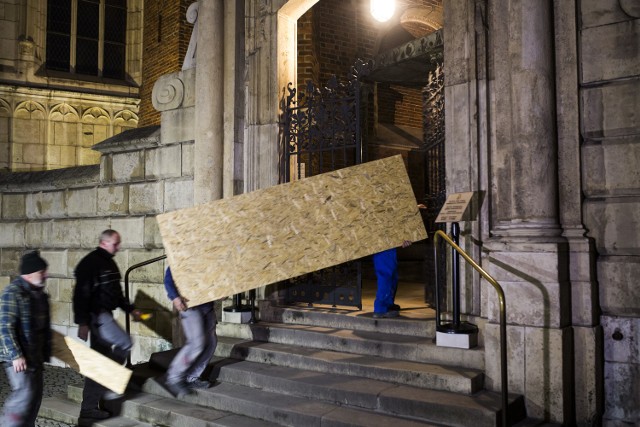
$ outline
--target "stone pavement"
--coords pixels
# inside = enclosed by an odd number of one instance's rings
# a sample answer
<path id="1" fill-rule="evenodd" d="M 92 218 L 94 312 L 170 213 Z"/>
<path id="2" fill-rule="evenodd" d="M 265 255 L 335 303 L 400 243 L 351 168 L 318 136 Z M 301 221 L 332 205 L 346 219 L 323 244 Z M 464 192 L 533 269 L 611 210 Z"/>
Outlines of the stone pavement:
<path id="1" fill-rule="evenodd" d="M 67 385 L 81 383 L 83 378 L 80 374 L 69 368 L 64 368 L 50 365 L 46 365 L 44 371 L 44 397 L 67 394 Z M 10 392 L 10 388 L 7 377 L 3 368 L 0 376 L 0 406 L 4 406 L 4 402 Z M 73 427 L 74 425 L 67 424 L 38 417 L 36 423 L 36 427 Z"/>

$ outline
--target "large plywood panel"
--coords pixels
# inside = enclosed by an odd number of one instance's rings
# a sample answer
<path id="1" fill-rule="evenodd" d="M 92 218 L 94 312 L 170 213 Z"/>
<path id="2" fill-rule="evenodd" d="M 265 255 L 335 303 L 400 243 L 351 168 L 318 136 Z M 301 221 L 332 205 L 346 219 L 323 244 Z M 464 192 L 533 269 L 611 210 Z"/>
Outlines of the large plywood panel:
<path id="1" fill-rule="evenodd" d="M 95 381 L 113 391 L 120 394 L 124 393 L 132 374 L 132 371 L 92 349 L 86 345 L 70 337 L 64 335 L 56 331 L 52 330 L 52 355 L 62 361 L 81 374 Z"/>
<path id="2" fill-rule="evenodd" d="M 404 240 L 419 241 L 427 236 L 402 158 L 395 156 L 383 159 L 197 206 L 159 215 L 157 219 L 170 266 L 178 288 L 192 306 L 342 263 L 401 245 Z"/>

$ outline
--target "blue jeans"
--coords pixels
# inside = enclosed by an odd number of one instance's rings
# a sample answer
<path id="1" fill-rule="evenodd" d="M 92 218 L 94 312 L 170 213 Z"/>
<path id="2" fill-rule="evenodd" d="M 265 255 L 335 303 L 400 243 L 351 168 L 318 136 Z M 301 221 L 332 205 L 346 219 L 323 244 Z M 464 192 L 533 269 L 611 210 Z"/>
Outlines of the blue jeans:
<path id="1" fill-rule="evenodd" d="M 216 318 L 212 303 L 206 303 L 189 309 L 180 313 L 182 328 L 186 337 L 186 343 L 176 355 L 172 361 L 167 371 L 166 381 L 169 383 L 176 383 L 199 378 L 207 366 L 214 353 L 217 344 L 216 325 Z"/>
<path id="2" fill-rule="evenodd" d="M 114 319 L 111 312 L 102 312 L 98 314 L 92 314 L 90 326 L 90 347 L 107 357 L 123 365 L 129 354 L 132 347 L 132 342 L 129 336 Z M 100 400 L 107 390 L 106 388 L 88 377 L 85 377 L 81 410 L 98 409 Z"/>
<path id="3" fill-rule="evenodd" d="M 5 369 L 12 391 L 12 392 L 6 400 L 4 406 L 4 414 L 1 425 L 4 427 L 31 427 L 35 425 L 35 421 L 41 404 L 43 392 L 43 368 L 41 364 L 35 367 L 30 367 L 25 371 L 16 373 L 11 362 L 8 362 Z"/>
<path id="4" fill-rule="evenodd" d="M 390 307 L 394 302 L 398 281 L 397 258 L 396 249 L 393 248 L 388 250 L 374 254 L 373 259 L 374 267 L 377 279 L 377 287 L 376 298 L 374 302 L 374 313 L 386 313 Z"/>

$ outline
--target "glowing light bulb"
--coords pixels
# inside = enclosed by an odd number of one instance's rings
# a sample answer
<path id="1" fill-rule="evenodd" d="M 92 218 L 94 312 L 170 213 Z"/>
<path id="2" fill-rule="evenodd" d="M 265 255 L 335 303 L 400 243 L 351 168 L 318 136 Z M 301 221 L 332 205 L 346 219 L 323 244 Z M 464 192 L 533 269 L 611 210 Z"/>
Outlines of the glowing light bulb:
<path id="1" fill-rule="evenodd" d="M 370 11 L 373 17 L 380 22 L 384 22 L 390 19 L 393 15 L 395 11 L 395 0 L 370 0 Z"/>

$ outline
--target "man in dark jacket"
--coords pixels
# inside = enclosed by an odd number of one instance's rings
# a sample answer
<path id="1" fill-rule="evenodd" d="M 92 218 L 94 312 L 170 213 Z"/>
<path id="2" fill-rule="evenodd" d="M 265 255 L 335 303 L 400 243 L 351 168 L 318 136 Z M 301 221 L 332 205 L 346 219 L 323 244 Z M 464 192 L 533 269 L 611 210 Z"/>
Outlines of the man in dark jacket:
<path id="1" fill-rule="evenodd" d="M 0 357 L 13 391 L 5 402 L 1 425 L 5 427 L 34 426 L 41 403 L 43 392 L 43 363 L 50 361 L 51 351 L 50 311 L 48 297 L 44 290 L 47 274 L 47 263 L 36 250 L 26 254 L 21 258 L 20 275 L 5 288 L 0 296 Z"/>
<path id="2" fill-rule="evenodd" d="M 132 315 L 135 321 L 140 320 L 140 312 L 124 297 L 120 282 L 121 274 L 113 258 L 120 248 L 121 239 L 119 233 L 109 228 L 101 233 L 98 247 L 87 255 L 80 261 L 75 270 L 76 283 L 73 298 L 74 321 L 79 325 L 78 337 L 86 341 L 91 334 L 90 344 L 91 348 L 119 363 L 125 363 L 132 346 L 130 337 L 113 318 L 112 310 L 119 308 Z M 106 388 L 86 376 L 81 406 L 80 419 L 104 419 L 110 417 L 110 413 L 99 408 L 100 401 L 107 392 Z"/>

